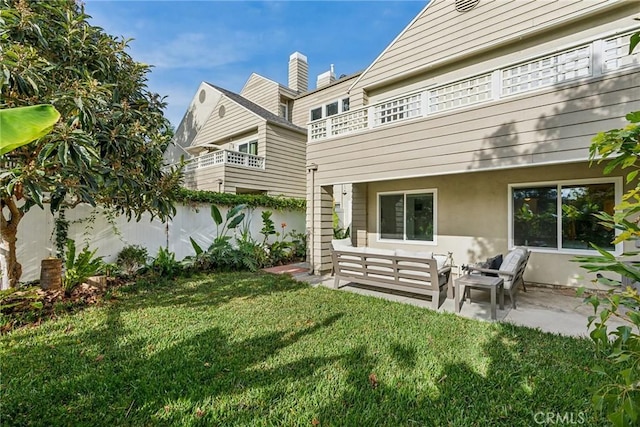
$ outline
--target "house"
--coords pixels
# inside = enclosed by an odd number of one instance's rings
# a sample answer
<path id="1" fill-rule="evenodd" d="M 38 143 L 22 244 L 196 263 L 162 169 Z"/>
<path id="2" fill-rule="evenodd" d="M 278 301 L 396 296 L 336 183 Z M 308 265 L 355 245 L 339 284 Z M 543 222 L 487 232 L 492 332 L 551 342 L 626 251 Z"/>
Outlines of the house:
<path id="1" fill-rule="evenodd" d="M 617 255 L 633 249 L 629 243 L 611 245 L 615 232 L 598 225 L 591 212 L 612 210 L 628 187 L 621 174 L 603 175 L 603 166 L 588 164 L 590 140 L 597 132 L 624 126 L 626 113 L 640 109 L 640 53 L 628 54 L 630 33 L 639 29 L 637 3 L 622 1 L 547 1 L 432 0 L 363 72 L 293 99 L 292 122 L 300 126 L 307 124 L 307 199 L 312 268 L 316 274 L 329 271 L 333 194 L 336 185 L 349 186 L 352 192 L 351 225 L 354 244 L 374 247 L 452 253 L 456 265 L 477 262 L 520 245 L 533 250 L 524 279 L 528 282 L 568 286 L 585 285 L 584 272 L 572 259 L 575 255 L 593 253 L 587 242 L 595 242 Z"/>
<path id="2" fill-rule="evenodd" d="M 174 136 L 174 144 L 165 151 L 165 159 L 170 164 L 178 162 L 182 156 L 187 162 L 185 169 L 185 184 L 186 188 L 233 193 L 257 193 L 304 198 L 306 183 L 305 161 L 306 149 L 306 127 L 295 126 L 291 121 L 291 106 L 294 98 L 301 92 L 307 92 L 308 68 L 305 56 L 297 52 L 291 55 L 289 66 L 289 88 L 254 73 L 250 76 L 240 94 L 235 93 L 207 82 L 201 83 Z"/>

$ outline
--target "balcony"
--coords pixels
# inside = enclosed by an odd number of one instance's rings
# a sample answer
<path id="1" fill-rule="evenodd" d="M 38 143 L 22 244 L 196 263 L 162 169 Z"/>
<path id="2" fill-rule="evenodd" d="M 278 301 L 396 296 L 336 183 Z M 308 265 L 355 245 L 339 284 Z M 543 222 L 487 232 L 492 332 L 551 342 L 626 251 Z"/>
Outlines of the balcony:
<path id="1" fill-rule="evenodd" d="M 640 52 L 638 48 L 634 54 L 628 54 L 630 33 L 592 41 L 575 47 L 547 55 L 540 56 L 524 62 L 513 64 L 459 81 L 426 88 L 374 104 L 313 121 L 308 124 L 308 142 L 315 142 L 348 134 L 353 134 L 412 119 L 426 117 L 477 104 L 494 101 L 584 78 L 596 77 L 625 68 L 640 66 Z"/>
<path id="2" fill-rule="evenodd" d="M 254 169 L 264 169 L 265 165 L 265 158 L 247 153 L 243 153 L 229 150 L 218 150 L 210 153 L 195 157 L 186 162 L 184 169 L 185 174 L 196 170 L 222 164 L 247 167 Z"/>

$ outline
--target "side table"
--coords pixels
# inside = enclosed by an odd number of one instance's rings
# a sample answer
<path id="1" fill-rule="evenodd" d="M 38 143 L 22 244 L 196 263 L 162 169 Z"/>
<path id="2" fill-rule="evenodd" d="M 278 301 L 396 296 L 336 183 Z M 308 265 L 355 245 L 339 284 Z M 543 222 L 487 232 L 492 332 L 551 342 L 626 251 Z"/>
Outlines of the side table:
<path id="1" fill-rule="evenodd" d="M 500 300 L 499 301 L 501 310 L 504 310 L 504 281 L 501 277 L 486 276 L 475 274 L 467 274 L 456 279 L 455 280 L 455 312 L 459 314 L 461 306 L 465 299 L 466 289 L 462 290 L 462 299 L 460 299 L 461 287 L 489 289 L 491 294 L 491 319 L 496 320 L 497 316 L 496 311 L 496 294 L 499 289 Z"/>

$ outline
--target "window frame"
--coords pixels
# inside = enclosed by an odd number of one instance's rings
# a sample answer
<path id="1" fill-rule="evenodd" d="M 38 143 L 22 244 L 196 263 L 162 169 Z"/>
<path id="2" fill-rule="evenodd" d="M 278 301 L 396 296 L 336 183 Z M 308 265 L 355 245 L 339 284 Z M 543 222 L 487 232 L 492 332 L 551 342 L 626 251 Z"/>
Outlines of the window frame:
<path id="1" fill-rule="evenodd" d="M 438 212 L 437 196 L 438 192 L 437 188 L 428 188 L 430 189 L 404 190 L 377 192 L 376 195 L 376 241 L 382 243 L 399 243 L 411 245 L 436 246 L 438 234 L 437 235 Z M 431 194 L 433 197 L 433 240 L 429 241 L 423 240 L 408 240 L 406 236 L 407 213 L 406 206 L 406 201 L 407 195 L 414 195 L 417 194 Z M 404 208 L 403 217 L 403 239 L 390 239 L 381 237 L 381 209 L 380 198 L 386 195 L 402 195 L 403 197 Z"/>
<path id="2" fill-rule="evenodd" d="M 622 201 L 623 185 L 623 177 L 606 177 L 604 178 L 598 178 L 567 180 L 544 181 L 528 182 L 509 184 L 507 189 L 508 207 L 508 247 L 510 250 L 516 247 L 514 243 L 514 223 L 513 219 L 514 209 L 513 190 L 518 189 L 556 186 L 558 197 L 557 203 L 556 214 L 560 214 L 555 218 L 562 218 L 561 214 L 562 208 L 562 188 L 568 186 L 572 186 L 594 184 L 614 184 L 614 204 L 617 206 Z M 562 239 L 563 235 L 562 220 L 556 219 L 556 233 L 557 239 L 556 248 L 527 246 L 530 251 L 540 253 L 556 254 L 579 255 L 597 255 L 598 251 L 589 249 L 571 249 L 562 247 Z M 609 252 L 617 256 L 623 254 L 623 243 L 621 242 L 614 245 L 614 250 Z M 620 235 L 620 230 L 614 229 L 614 236 Z"/>
<path id="3" fill-rule="evenodd" d="M 236 143 L 235 147 L 236 149 L 235 151 L 245 154 L 247 154 L 257 156 L 258 154 L 258 139 L 252 139 L 254 140 L 249 140 L 245 142 Z M 250 152 L 250 150 L 251 146 L 255 146 L 255 154 Z M 244 147 L 242 146 L 247 146 L 247 151 L 241 151 L 241 147 Z"/>
<path id="4" fill-rule="evenodd" d="M 279 117 L 281 117 L 285 119 L 285 120 L 289 120 L 289 107 L 288 103 L 282 102 L 280 102 L 279 107 Z M 282 115 L 283 111 L 282 111 L 284 108 L 284 116 Z"/>
<path id="5" fill-rule="evenodd" d="M 328 101 L 319 105 L 317 105 L 309 109 L 309 122 L 314 122 L 319 120 L 323 120 L 333 116 L 341 114 L 350 110 L 350 99 L 347 95 L 347 97 L 342 97 Z M 337 113 L 330 115 L 327 114 L 327 107 L 333 104 L 337 104 Z M 312 117 L 312 111 L 318 110 L 320 108 L 321 117 L 314 120 Z M 347 109 L 344 108 L 346 104 Z M 345 105 L 345 99 L 347 102 Z"/>

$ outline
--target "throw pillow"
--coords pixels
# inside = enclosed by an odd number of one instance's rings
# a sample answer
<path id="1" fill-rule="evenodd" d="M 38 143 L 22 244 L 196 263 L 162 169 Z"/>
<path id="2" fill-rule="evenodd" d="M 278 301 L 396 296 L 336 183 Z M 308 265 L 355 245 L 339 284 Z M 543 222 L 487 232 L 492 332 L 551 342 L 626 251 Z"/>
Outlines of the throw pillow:
<path id="1" fill-rule="evenodd" d="M 489 258 L 488 258 L 484 264 L 486 269 L 499 270 L 500 267 L 503 261 L 503 258 L 502 254 L 499 254 L 493 257 Z M 498 277 L 498 273 L 484 273 L 483 271 L 483 275 L 494 277 Z"/>

